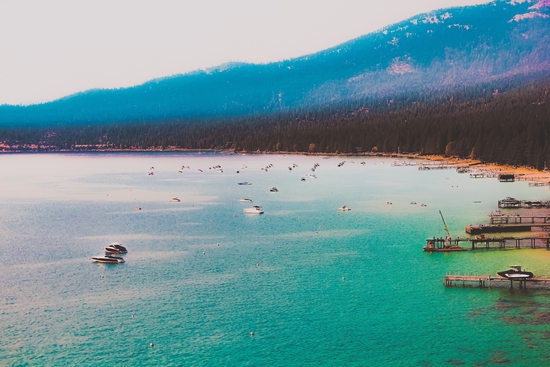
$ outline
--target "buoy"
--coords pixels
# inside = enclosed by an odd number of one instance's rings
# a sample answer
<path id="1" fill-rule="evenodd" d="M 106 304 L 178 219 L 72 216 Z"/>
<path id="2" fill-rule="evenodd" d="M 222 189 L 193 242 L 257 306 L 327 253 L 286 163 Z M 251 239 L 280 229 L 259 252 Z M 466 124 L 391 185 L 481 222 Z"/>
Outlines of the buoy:
<path id="1" fill-rule="evenodd" d="M 154 347 L 154 343 L 150 343 L 150 347 Z"/>

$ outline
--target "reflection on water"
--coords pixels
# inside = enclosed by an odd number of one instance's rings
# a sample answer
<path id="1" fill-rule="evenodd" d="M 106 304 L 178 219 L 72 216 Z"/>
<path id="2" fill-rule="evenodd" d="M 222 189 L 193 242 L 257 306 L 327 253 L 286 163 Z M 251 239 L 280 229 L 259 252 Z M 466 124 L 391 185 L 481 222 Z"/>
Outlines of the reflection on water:
<path id="1" fill-rule="evenodd" d="M 548 274 L 548 250 L 486 251 L 430 255 L 421 251 L 427 237 L 446 235 L 437 211 L 442 209 L 453 236 L 464 235 L 464 225 L 485 221 L 499 199 L 509 196 L 528 199 L 547 199 L 547 191 L 528 187 L 526 183 L 499 183 L 495 180 L 472 180 L 453 171 L 420 171 L 413 167 L 392 167 L 388 158 L 346 158 L 346 165 L 337 166 L 344 159 L 298 156 L 172 153 L 96 154 L 39 154 L 3 156 L 3 173 L 0 179 L 0 323 L 0 354 L 5 365 L 141 365 L 265 365 L 396 366 L 485 365 L 504 362 L 517 366 L 545 365 L 542 350 L 548 347 L 546 291 L 447 289 L 441 285 L 445 273 L 495 273 L 517 262 L 536 274 Z M 87 260 L 111 242 L 120 242 L 130 250 L 123 265 L 94 264 Z M 251 205 L 238 200 L 248 196 L 266 212 L 261 216 L 246 216 L 242 210 Z M 316 179 L 306 176 L 317 162 Z M 339 212 L 341 205 L 352 207 L 352 212 Z M 176 195 L 182 202 L 169 202 Z M 253 185 L 236 185 L 245 180 Z M 152 165 L 155 175 L 147 175 Z M 268 190 L 276 185 L 277 194 Z M 221 165 L 223 173 L 212 167 Z"/>

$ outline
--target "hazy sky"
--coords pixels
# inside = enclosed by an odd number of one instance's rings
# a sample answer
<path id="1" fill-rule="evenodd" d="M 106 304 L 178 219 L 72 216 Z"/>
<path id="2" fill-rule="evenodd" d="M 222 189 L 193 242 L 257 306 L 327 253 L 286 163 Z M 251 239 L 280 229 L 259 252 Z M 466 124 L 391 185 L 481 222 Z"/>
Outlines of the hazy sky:
<path id="1" fill-rule="evenodd" d="M 489 2 L 481 0 L 289 0 L 270 1 L 254 0 L 0 0 L 0 104 L 25 104 L 43 102 L 88 89 L 121 87 L 139 84 L 151 79 L 210 67 L 232 61 L 262 63 L 283 60 L 319 51 L 368 33 L 418 14 L 441 8 L 470 5 Z"/>

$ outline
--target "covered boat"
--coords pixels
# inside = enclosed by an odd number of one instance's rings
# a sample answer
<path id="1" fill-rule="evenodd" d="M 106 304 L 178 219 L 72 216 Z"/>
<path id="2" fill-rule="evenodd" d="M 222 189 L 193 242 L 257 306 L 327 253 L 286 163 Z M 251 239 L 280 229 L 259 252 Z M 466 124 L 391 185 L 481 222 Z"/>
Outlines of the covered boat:
<path id="1" fill-rule="evenodd" d="M 524 271 L 523 272 L 521 266 L 517 265 L 512 265 L 508 270 L 497 272 L 497 274 L 503 277 L 510 279 L 524 279 L 531 278 L 535 275 L 532 272 Z"/>

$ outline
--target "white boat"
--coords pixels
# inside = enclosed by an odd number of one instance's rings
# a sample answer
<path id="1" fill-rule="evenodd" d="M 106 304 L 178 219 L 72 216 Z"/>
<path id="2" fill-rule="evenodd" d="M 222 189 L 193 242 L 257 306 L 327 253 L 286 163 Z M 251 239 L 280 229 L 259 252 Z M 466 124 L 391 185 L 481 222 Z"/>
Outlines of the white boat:
<path id="1" fill-rule="evenodd" d="M 337 208 L 341 211 L 351 211 L 351 208 L 350 208 L 345 205 L 341 206 L 343 207 Z"/>
<path id="2" fill-rule="evenodd" d="M 247 208 L 242 211 L 247 214 L 263 214 L 264 212 L 262 211 L 260 206 L 254 206 L 251 208 Z"/>
<path id="3" fill-rule="evenodd" d="M 170 199 L 170 202 L 179 202 L 181 201 L 178 197 L 174 197 Z"/>
<path id="4" fill-rule="evenodd" d="M 248 198 L 242 198 L 244 199 L 240 199 L 239 202 L 248 203 L 252 203 L 253 201 L 252 199 Z"/>
<path id="5" fill-rule="evenodd" d="M 91 261 L 99 263 L 110 263 L 114 264 L 123 263 L 125 262 L 124 258 L 107 255 L 103 256 L 94 256 L 89 258 Z"/>
<path id="6" fill-rule="evenodd" d="M 272 187 L 270 190 L 270 192 L 279 192 L 279 191 L 276 187 Z"/>
<path id="7" fill-rule="evenodd" d="M 104 251 L 109 254 L 119 254 L 126 253 L 128 252 L 126 248 L 119 243 L 111 243 L 111 244 L 103 248 Z"/>
<path id="8" fill-rule="evenodd" d="M 238 185 L 250 185 L 252 184 L 246 181 L 244 182 L 239 182 Z"/>

